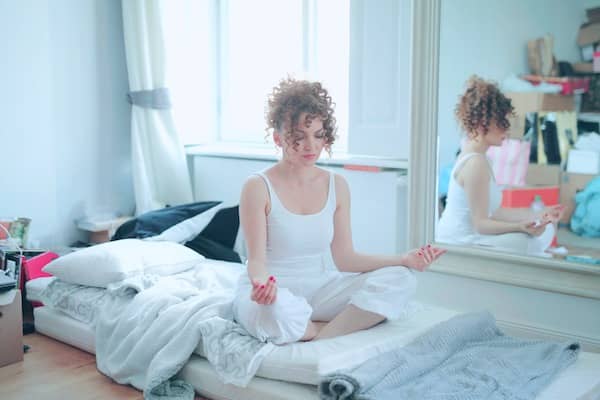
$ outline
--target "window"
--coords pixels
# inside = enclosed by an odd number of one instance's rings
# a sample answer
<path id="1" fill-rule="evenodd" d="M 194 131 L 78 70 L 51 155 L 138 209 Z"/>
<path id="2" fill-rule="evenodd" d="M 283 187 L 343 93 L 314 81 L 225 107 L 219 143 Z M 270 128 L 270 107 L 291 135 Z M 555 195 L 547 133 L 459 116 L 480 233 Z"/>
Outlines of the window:
<path id="1" fill-rule="evenodd" d="M 336 143 L 336 149 L 347 150 L 349 63 L 349 0 L 252 0 L 216 0 L 210 1 L 182 0 L 164 3 L 165 27 L 165 40 L 167 55 L 167 79 L 173 98 L 173 115 L 178 129 L 186 145 L 218 141 L 225 142 L 264 144 L 265 130 L 264 114 L 267 95 L 280 80 L 288 75 L 297 78 L 322 81 L 335 100 L 339 139 Z"/>

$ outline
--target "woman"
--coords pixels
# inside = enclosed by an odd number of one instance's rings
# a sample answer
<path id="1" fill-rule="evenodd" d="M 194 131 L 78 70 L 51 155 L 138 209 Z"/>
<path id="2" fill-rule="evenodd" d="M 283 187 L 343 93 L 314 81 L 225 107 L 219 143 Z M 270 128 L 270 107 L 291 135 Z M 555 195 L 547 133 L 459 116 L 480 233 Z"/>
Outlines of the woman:
<path id="1" fill-rule="evenodd" d="M 550 246 L 555 233 L 555 228 L 563 213 L 563 205 L 558 205 L 535 212 L 528 208 L 501 208 L 502 193 L 495 181 L 492 169 L 486 155 L 489 146 L 500 146 L 507 137 L 507 131 L 510 125 L 508 118 L 513 112 L 511 100 L 504 96 L 496 85 L 485 81 L 478 77 L 472 77 L 467 84 L 467 90 L 461 97 L 455 111 L 459 123 L 466 134 L 461 151 L 451 172 L 445 208 L 437 227 L 436 238 L 439 242 L 460 243 L 468 243 L 494 247 L 499 250 L 523 253 L 531 255 L 544 255 L 544 251 Z"/>
<path id="2" fill-rule="evenodd" d="M 269 98 L 267 114 L 268 130 L 272 130 L 275 144 L 282 149 L 282 159 L 273 166 L 249 178 L 243 188 L 240 201 L 240 218 L 248 249 L 247 276 L 242 276 L 234 303 L 234 317 L 255 337 L 278 344 L 334 337 L 374 326 L 386 318 L 393 319 L 401 315 L 415 291 L 416 281 L 410 269 L 422 271 L 443 254 L 444 250 L 428 246 L 401 255 L 383 256 L 360 254 L 354 251 L 350 226 L 350 191 L 343 177 L 320 168 L 315 165 L 323 150 L 330 153 L 335 137 L 335 121 L 331 97 L 320 83 L 288 79 L 281 82 Z"/>

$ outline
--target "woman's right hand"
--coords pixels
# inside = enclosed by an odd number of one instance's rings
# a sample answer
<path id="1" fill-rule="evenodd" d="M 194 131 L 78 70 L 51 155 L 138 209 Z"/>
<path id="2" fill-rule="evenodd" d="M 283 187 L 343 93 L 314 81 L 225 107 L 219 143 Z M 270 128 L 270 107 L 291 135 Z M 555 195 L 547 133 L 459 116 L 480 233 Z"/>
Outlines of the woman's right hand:
<path id="1" fill-rule="evenodd" d="M 264 283 L 257 279 L 251 279 L 252 287 L 251 296 L 251 300 L 259 304 L 264 305 L 269 305 L 274 303 L 276 299 L 277 293 L 277 286 L 275 277 L 270 276 L 265 283 Z"/>
<path id="2" fill-rule="evenodd" d="M 552 223 L 547 220 L 527 220 L 519 223 L 519 230 L 522 232 L 536 237 L 541 235 L 545 230 L 547 224 Z"/>

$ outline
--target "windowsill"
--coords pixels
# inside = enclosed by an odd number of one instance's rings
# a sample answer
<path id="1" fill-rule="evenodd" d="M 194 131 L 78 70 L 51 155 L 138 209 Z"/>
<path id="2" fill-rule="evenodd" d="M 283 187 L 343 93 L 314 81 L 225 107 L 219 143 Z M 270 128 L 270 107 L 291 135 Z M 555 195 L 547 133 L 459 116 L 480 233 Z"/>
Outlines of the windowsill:
<path id="1" fill-rule="evenodd" d="M 226 144 L 189 145 L 185 146 L 187 156 L 196 156 L 248 160 L 260 160 L 275 161 L 280 158 L 273 146 L 262 146 L 246 144 L 233 144 Z M 334 153 L 330 159 L 326 153 L 316 163 L 325 166 L 358 167 L 371 167 L 388 170 L 402 170 L 406 171 L 408 167 L 408 160 L 364 155 L 360 155 L 345 153 Z"/>
<path id="2" fill-rule="evenodd" d="M 469 247 L 458 246 L 441 243 L 435 245 L 450 250 L 443 257 L 430 268 L 431 271 L 462 276 L 471 278 L 524 287 L 596 299 L 600 299 L 600 270 L 599 266 L 564 261 L 550 258 L 532 257 L 515 254 L 497 252 Z"/>

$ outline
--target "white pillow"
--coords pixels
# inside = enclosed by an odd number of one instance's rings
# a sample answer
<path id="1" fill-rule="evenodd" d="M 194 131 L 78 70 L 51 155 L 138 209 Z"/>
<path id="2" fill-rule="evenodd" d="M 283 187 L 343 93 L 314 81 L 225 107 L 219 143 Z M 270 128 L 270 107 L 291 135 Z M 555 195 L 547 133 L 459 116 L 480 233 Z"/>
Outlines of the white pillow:
<path id="1" fill-rule="evenodd" d="M 64 281 L 76 284 L 99 287 L 105 287 L 111 283 L 120 281 L 134 275 L 145 273 L 161 275 L 172 275 L 192 268 L 206 258 L 181 244 L 170 242 L 145 241 L 138 239 L 124 239 L 97 245 L 70 253 L 54 260 L 45 266 L 42 270 Z"/>

